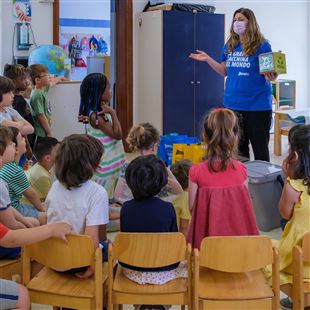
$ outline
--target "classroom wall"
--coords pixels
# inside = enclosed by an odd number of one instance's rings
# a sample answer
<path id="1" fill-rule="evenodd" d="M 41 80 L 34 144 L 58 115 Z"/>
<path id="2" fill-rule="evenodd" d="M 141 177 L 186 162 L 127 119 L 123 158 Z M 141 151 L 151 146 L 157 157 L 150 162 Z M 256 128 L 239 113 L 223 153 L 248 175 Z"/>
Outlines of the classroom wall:
<path id="1" fill-rule="evenodd" d="M 53 40 L 53 3 L 42 3 L 38 1 L 31 1 L 32 7 L 32 20 L 31 24 L 33 29 L 36 41 L 38 45 L 43 44 L 51 44 Z M 13 32 L 15 20 L 13 16 L 12 7 L 12 1 L 0 1 L 0 35 L 2 35 L 0 47 L 0 54 L 1 66 L 0 70 L 2 74 L 3 68 L 5 63 L 12 63 L 12 46 Z M 16 55 L 23 55 L 27 54 L 27 52 L 16 51 Z M 14 43 L 16 47 L 16 40 Z M 30 40 L 32 41 L 32 37 Z"/>
<path id="2" fill-rule="evenodd" d="M 310 35 L 310 3 L 307 1 L 258 1 L 254 0 L 242 1 L 228 1 L 218 0 L 212 1 L 198 0 L 188 0 L 184 1 L 180 0 L 166 1 L 156 1 L 159 2 L 174 3 L 178 2 L 197 3 L 213 5 L 216 7 L 216 12 L 226 14 L 226 37 L 229 32 L 230 25 L 232 18 L 233 12 L 240 7 L 248 7 L 254 11 L 259 23 L 262 32 L 272 45 L 273 51 L 281 50 L 286 53 L 288 73 L 279 77 L 282 79 L 291 79 L 296 80 L 296 100 L 297 108 L 301 108 L 310 107 L 310 91 L 310 63 L 309 59 L 310 45 L 309 39 Z M 139 81 L 137 81 L 136 73 L 137 69 L 137 60 L 139 56 L 137 48 L 138 44 L 135 34 L 138 26 L 136 22 L 134 26 L 133 40 L 134 48 L 133 52 L 134 58 L 134 102 Z M 133 17 L 135 22 L 136 15 L 142 11 L 147 2 L 146 0 L 133 0 Z M 151 1 L 155 4 L 156 0 Z M 134 115 L 134 123 L 135 121 L 135 113 Z"/>

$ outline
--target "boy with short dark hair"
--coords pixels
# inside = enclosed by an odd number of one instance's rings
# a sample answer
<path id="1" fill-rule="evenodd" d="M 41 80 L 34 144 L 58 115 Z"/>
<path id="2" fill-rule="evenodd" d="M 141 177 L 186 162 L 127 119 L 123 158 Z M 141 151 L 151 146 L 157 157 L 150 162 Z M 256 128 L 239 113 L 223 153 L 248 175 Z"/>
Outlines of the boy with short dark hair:
<path id="1" fill-rule="evenodd" d="M 15 87 L 11 79 L 0 75 L 0 124 L 7 127 L 11 126 L 18 128 L 22 135 L 27 135 L 33 133 L 34 129 L 31 124 L 20 115 L 12 106 L 13 101 L 14 97 L 13 90 L 14 92 Z"/>
<path id="2" fill-rule="evenodd" d="M 56 138 L 50 137 L 45 137 L 38 140 L 35 146 L 34 151 L 34 155 L 37 161 L 37 163 L 29 169 L 26 173 L 28 179 L 31 185 L 37 192 L 41 200 L 41 201 L 45 201 L 47 195 L 52 185 L 51 172 L 50 172 L 54 164 L 57 150 L 59 142 Z"/>

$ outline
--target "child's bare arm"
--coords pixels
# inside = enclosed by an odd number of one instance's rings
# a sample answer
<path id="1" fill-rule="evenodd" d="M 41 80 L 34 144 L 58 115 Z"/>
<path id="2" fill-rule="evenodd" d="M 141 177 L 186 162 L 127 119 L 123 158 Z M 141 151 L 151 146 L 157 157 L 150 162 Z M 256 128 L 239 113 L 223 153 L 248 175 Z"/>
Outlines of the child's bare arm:
<path id="1" fill-rule="evenodd" d="M 107 135 L 114 139 L 118 140 L 122 139 L 122 131 L 120 123 L 114 110 L 107 106 L 104 106 L 102 111 L 98 113 L 98 124 L 96 127 L 96 114 L 92 113 L 90 117 L 90 122 L 92 126 L 92 127 L 100 129 L 103 132 Z M 112 119 L 112 123 L 105 120 L 103 116 L 101 115 L 105 113 L 109 113 L 111 115 Z"/>
<path id="2" fill-rule="evenodd" d="M 9 127 L 11 126 L 16 128 L 20 131 L 21 135 L 26 135 L 31 134 L 34 132 L 34 128 L 33 127 L 29 122 L 24 119 L 17 119 L 13 118 L 12 120 L 4 120 L 1 124 L 4 126 Z"/>
<path id="3" fill-rule="evenodd" d="M 181 218 L 180 221 L 180 223 L 179 232 L 183 233 L 185 236 L 186 238 L 187 234 L 189 225 L 189 220 L 186 220 Z"/>
<path id="4" fill-rule="evenodd" d="M 174 194 L 177 195 L 181 194 L 183 191 L 182 187 L 181 186 L 173 174 L 170 170 L 171 169 L 167 168 L 168 176 L 168 183 L 169 191 Z"/>
<path id="5" fill-rule="evenodd" d="M 28 227 L 21 222 L 17 220 L 14 214 L 14 209 L 17 213 L 18 211 L 11 207 L 11 206 L 4 210 L 1 210 L 0 213 L 0 222 L 7 227 L 13 230 L 24 228 Z"/>
<path id="6" fill-rule="evenodd" d="M 38 194 L 37 193 L 34 188 L 30 186 L 23 192 L 23 194 L 37 210 L 40 211 L 44 212 L 44 206 L 41 201 Z"/>
<path id="7" fill-rule="evenodd" d="M 84 233 L 86 235 L 90 236 L 92 239 L 94 243 L 94 247 L 97 248 L 99 245 L 99 225 L 95 225 L 93 226 L 86 226 Z M 93 275 L 94 271 L 94 267 L 93 266 L 89 266 L 85 272 L 81 273 L 77 273 L 76 276 L 80 278 L 87 278 Z"/>
<path id="8" fill-rule="evenodd" d="M 23 119 L 21 120 L 19 120 L 23 123 L 23 127 L 20 131 L 21 135 L 25 135 L 26 137 L 26 135 L 34 133 L 34 128 L 27 120 Z"/>
<path id="9" fill-rule="evenodd" d="M 191 213 L 192 213 L 195 203 L 197 194 L 198 186 L 198 185 L 190 180 L 189 181 L 189 185 L 188 189 L 189 195 L 189 208 Z"/>
<path id="10" fill-rule="evenodd" d="M 47 136 L 50 137 L 52 136 L 51 128 L 50 127 L 47 119 L 45 115 L 43 114 L 39 114 L 38 113 L 37 118 L 39 122 L 43 128 Z"/>
<path id="11" fill-rule="evenodd" d="M 62 239 L 66 242 L 66 235 L 73 234 L 72 229 L 71 231 L 71 226 L 65 223 L 54 223 L 45 225 L 33 228 L 29 228 L 16 230 L 10 230 L 5 236 L 0 239 L 0 245 L 6 247 L 13 247 L 22 246 L 33 243 L 41 241 L 51 237 L 54 237 Z"/>
<path id="12" fill-rule="evenodd" d="M 63 76 L 59 77 L 52 77 L 51 76 L 49 85 L 52 87 L 61 82 L 69 81 L 69 79 L 68 79 Z"/>
<path id="13" fill-rule="evenodd" d="M 294 190 L 292 186 L 288 183 L 286 182 L 283 188 L 282 194 L 278 205 L 280 214 L 281 214 L 282 218 L 289 220 L 291 217 L 293 213 L 294 205 L 298 202 L 300 195 L 300 193 Z"/>
<path id="14" fill-rule="evenodd" d="M 24 216 L 18 211 L 14 208 L 12 208 L 14 215 L 14 216 L 16 220 L 17 221 L 24 225 L 26 229 L 28 226 L 28 228 L 40 226 L 38 219 L 34 218 L 26 217 Z M 6 226 L 10 228 L 9 226 L 5 225 Z"/>
<path id="15" fill-rule="evenodd" d="M 0 124 L 6 127 L 14 127 L 18 129 L 20 132 L 23 129 L 24 125 L 24 124 L 21 120 L 17 121 L 11 120 L 5 120 Z"/>

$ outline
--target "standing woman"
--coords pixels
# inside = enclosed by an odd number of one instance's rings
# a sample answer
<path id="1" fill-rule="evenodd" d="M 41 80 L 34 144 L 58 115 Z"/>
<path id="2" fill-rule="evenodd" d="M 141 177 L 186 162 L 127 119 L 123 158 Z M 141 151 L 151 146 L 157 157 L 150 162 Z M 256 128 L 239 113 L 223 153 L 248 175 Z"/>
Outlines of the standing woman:
<path id="1" fill-rule="evenodd" d="M 272 91 L 270 82 L 277 78 L 277 73 L 260 74 L 258 55 L 272 51 L 269 43 L 262 35 L 254 14 L 250 9 L 245 8 L 241 8 L 235 11 L 231 25 L 229 38 L 222 50 L 221 61 L 220 64 L 203 51 L 197 50 L 197 53 L 190 54 L 190 58 L 200 61 L 208 63 L 211 68 L 224 77 L 227 76 L 224 98 L 224 106 L 236 112 L 238 116 L 241 130 L 241 137 L 239 145 L 239 155 L 250 158 L 249 147 L 249 141 L 252 145 L 255 159 L 269 161 L 269 151 L 268 147 L 269 139 L 269 134 L 272 117 Z"/>

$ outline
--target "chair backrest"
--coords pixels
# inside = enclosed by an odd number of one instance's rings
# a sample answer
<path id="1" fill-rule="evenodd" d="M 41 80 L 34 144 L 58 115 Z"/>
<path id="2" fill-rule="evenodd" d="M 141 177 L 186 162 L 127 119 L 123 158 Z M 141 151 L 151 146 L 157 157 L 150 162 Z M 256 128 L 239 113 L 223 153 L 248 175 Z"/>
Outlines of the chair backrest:
<path id="1" fill-rule="evenodd" d="M 65 241 L 55 238 L 50 238 L 46 240 L 33 244 L 25 246 L 24 250 L 24 254 L 32 259 L 36 260 L 40 264 L 44 265 L 56 270 L 66 270 L 79 267 L 92 265 L 94 261 L 95 250 L 93 241 L 89 236 L 83 235 L 67 235 L 68 242 L 66 243 Z"/>
<path id="2" fill-rule="evenodd" d="M 304 262 L 310 262 L 310 232 L 309 232 L 304 235 L 302 243 L 303 259 Z"/>
<path id="3" fill-rule="evenodd" d="M 116 235 L 113 248 L 113 258 L 129 265 L 145 268 L 154 268 L 166 266 L 179 262 L 185 259 L 186 255 L 186 241 L 184 235 L 181 233 L 120 233 Z"/>
<path id="4" fill-rule="evenodd" d="M 199 255 L 199 265 L 205 267 L 215 270 L 226 272 L 246 272 L 256 270 L 273 263 L 273 253 L 271 240 L 266 236 L 226 236 L 224 237 L 208 237 L 204 238 L 201 244 Z"/>

